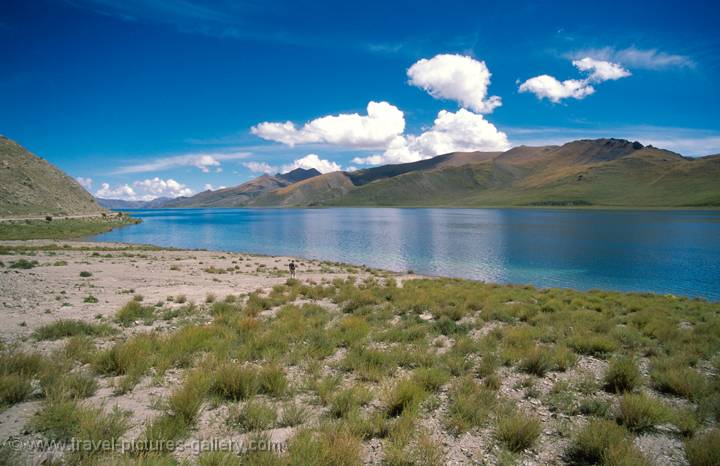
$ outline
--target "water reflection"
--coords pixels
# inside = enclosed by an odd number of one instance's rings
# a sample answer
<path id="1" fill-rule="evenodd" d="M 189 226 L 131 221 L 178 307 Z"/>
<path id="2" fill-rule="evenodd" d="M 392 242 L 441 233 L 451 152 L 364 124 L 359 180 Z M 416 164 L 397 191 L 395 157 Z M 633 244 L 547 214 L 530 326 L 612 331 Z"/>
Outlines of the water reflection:
<path id="1" fill-rule="evenodd" d="M 131 211 L 144 220 L 142 224 L 116 230 L 96 237 L 99 241 L 121 241 L 187 248 L 199 248 L 306 257 L 362 264 L 398 271 L 412 269 L 418 273 L 477 279 L 486 281 L 569 287 L 580 289 L 598 288 L 653 291 L 720 299 L 720 213 L 693 211 L 591 211 L 500 209 L 204 209 Z"/>

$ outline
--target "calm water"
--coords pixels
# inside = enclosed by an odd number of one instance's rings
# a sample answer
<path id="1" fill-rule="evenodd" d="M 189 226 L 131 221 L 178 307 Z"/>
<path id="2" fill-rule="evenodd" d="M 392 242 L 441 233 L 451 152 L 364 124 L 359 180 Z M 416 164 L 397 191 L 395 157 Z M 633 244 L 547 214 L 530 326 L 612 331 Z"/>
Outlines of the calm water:
<path id="1" fill-rule="evenodd" d="M 720 212 L 688 211 L 612 211 L 492 209 L 392 209 L 354 208 L 350 209 L 243 209 L 131 210 L 132 214 L 145 220 L 142 224 L 119 229 L 93 238 L 99 241 L 117 241 L 187 248 L 195 248 L 297 256 L 367 265 L 397 271 L 411 270 L 421 274 L 458 277 L 505 283 L 530 284 L 543 287 L 591 288 L 644 291 L 703 297 L 720 301 Z"/>

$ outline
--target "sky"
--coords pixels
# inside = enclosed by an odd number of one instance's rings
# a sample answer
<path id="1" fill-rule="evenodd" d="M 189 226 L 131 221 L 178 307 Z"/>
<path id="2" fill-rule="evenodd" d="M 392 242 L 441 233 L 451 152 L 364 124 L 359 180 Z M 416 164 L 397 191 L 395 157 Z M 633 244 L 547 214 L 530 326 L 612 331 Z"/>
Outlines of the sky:
<path id="1" fill-rule="evenodd" d="M 239 184 L 265 172 L 273 174 L 301 167 L 327 172 L 418 160 L 446 152 L 475 150 L 498 151 L 519 145 L 559 144 L 580 138 L 621 137 L 695 156 L 720 153 L 720 4 L 708 1 L 497 2 L 415 1 L 309 2 L 162 0 L 1 0 L 0 23 L 0 132 L 67 172 L 98 197 L 138 200 L 185 195 Z"/>

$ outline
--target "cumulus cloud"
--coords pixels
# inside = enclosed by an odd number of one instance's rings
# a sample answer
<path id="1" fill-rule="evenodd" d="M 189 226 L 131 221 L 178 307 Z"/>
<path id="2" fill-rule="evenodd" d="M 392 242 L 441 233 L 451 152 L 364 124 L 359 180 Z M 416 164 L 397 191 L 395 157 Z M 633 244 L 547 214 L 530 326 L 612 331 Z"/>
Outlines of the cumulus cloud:
<path id="1" fill-rule="evenodd" d="M 630 76 L 630 72 L 618 64 L 602 60 L 598 60 L 588 57 L 572 61 L 573 65 L 581 72 L 587 73 L 587 77 L 583 79 L 570 79 L 561 81 L 552 76 L 544 74 L 529 79 L 519 85 L 519 92 L 531 92 L 539 99 L 546 98 L 555 103 L 567 98 L 581 99 L 594 93 L 596 89 L 591 85 L 610 80 L 615 80 Z"/>
<path id="2" fill-rule="evenodd" d="M 181 196 L 189 196 L 194 193 L 189 187 L 172 179 L 165 180 L 158 177 L 133 182 L 132 185 L 126 184 L 119 185 L 113 188 L 109 183 L 102 183 L 101 187 L 96 191 L 95 196 L 100 198 L 115 199 L 134 201 L 138 200 L 147 201 L 155 199 L 159 197 L 168 197 L 173 198 Z"/>
<path id="3" fill-rule="evenodd" d="M 299 128 L 292 122 L 264 122 L 252 127 L 250 132 L 264 139 L 283 143 L 289 146 L 293 146 L 297 144 L 322 143 L 360 148 L 374 148 L 383 147 L 397 135 L 403 133 L 405 126 L 405 121 L 403 112 L 387 102 L 378 102 L 370 101 L 367 106 L 367 115 L 361 115 L 357 113 L 333 115 L 326 116 L 309 121 Z"/>
<path id="4" fill-rule="evenodd" d="M 205 184 L 203 189 L 206 191 L 211 191 L 224 189 L 227 187 L 223 185 L 216 187 L 215 187 L 211 184 L 207 183 L 209 184 Z"/>
<path id="5" fill-rule="evenodd" d="M 254 173 L 261 173 L 270 174 L 277 173 L 278 169 L 277 167 L 264 162 L 259 162 L 252 161 L 243 163 L 244 166 Z"/>
<path id="6" fill-rule="evenodd" d="M 463 107 L 468 108 L 478 113 L 490 113 L 502 104 L 501 98 L 497 96 L 488 97 L 488 89 L 490 82 L 491 74 L 484 61 L 479 61 L 468 56 L 449 54 L 439 54 L 432 58 L 419 60 L 408 69 L 407 74 L 410 84 L 421 88 L 437 99 L 446 99 L 456 101 Z"/>
<path id="7" fill-rule="evenodd" d="M 383 154 L 378 154 L 367 157 L 358 157 L 353 159 L 353 163 L 375 165 L 389 163 L 406 163 L 429 158 L 441 154 L 462 151 L 503 151 L 509 149 L 510 145 L 506 134 L 498 129 L 481 115 L 460 108 L 457 112 L 441 110 L 438 114 L 432 127 L 419 135 L 398 136 L 389 145 Z"/>
<path id="8" fill-rule="evenodd" d="M 689 56 L 664 52 L 654 48 L 648 49 L 643 49 L 632 46 L 621 49 L 617 49 L 609 47 L 582 50 L 570 53 L 567 56 L 572 59 L 576 59 L 584 57 L 589 57 L 595 59 L 619 63 L 632 69 L 641 69 L 658 70 L 670 68 L 695 68 L 695 63 Z"/>
<path id="9" fill-rule="evenodd" d="M 566 98 L 570 98 L 581 99 L 595 92 L 595 88 L 585 80 L 579 80 L 573 79 L 561 81 L 550 75 L 540 75 L 527 80 L 519 86 L 519 92 L 531 92 L 539 99 L 546 98 L 555 103 L 557 103 Z"/>
<path id="10" fill-rule="evenodd" d="M 593 59 L 594 58 L 586 57 L 581 59 L 572 61 L 573 65 L 581 71 L 590 72 L 588 79 L 592 82 L 603 82 L 609 80 L 615 80 L 630 76 L 631 73 L 618 64 L 606 61 Z"/>
<path id="11" fill-rule="evenodd" d="M 162 158 L 153 159 L 145 163 L 129 165 L 121 167 L 113 171 L 112 174 L 124 174 L 141 173 L 164 170 L 185 166 L 195 167 L 205 173 L 209 172 L 212 169 L 217 172 L 221 171 L 221 161 L 244 159 L 248 157 L 251 153 L 243 152 L 230 152 L 228 153 L 194 153 Z"/>
<path id="12" fill-rule="evenodd" d="M 76 181 L 84 188 L 89 191 L 91 190 L 93 182 L 92 178 L 86 177 L 76 177 Z"/>
<path id="13" fill-rule="evenodd" d="M 286 173 L 298 168 L 309 169 L 315 169 L 322 173 L 328 173 L 341 170 L 341 166 L 333 161 L 322 159 L 316 154 L 309 154 L 301 158 L 294 160 L 291 164 L 283 165 L 281 172 Z"/>

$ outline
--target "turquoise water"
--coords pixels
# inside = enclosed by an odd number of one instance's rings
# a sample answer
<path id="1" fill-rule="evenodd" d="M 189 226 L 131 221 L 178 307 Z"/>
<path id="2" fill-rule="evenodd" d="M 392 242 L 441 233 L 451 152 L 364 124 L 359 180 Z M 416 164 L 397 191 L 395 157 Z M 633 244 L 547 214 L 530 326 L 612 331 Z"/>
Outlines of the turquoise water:
<path id="1" fill-rule="evenodd" d="M 503 283 L 530 284 L 542 287 L 644 291 L 702 297 L 720 301 L 720 211 L 618 211 L 527 209 L 445 209 L 339 208 L 335 209 L 187 209 L 131 210 L 132 215 L 142 218 L 143 223 L 96 236 L 95 240 L 153 244 L 165 246 L 297 256 L 365 265 L 397 271 L 411 270 L 421 274 L 457 277 Z"/>

